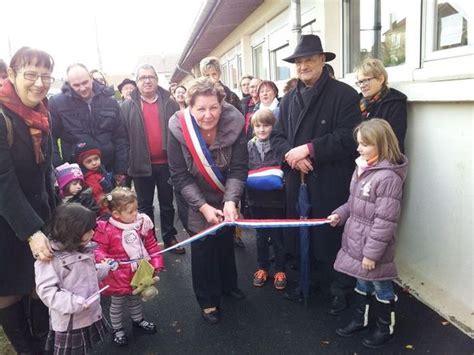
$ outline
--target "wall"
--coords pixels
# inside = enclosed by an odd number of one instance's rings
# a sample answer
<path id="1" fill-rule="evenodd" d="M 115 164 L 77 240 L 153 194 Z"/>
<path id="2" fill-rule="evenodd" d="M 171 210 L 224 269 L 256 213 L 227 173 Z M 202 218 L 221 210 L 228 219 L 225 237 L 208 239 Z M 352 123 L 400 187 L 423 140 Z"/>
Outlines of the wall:
<path id="1" fill-rule="evenodd" d="M 473 246 L 473 161 L 474 145 L 473 140 L 474 102 L 469 102 L 410 102 L 407 142 L 407 151 L 410 161 L 400 228 L 397 252 L 397 262 L 402 283 L 410 287 L 418 297 L 472 336 L 474 300 L 473 283 L 474 277 Z"/>

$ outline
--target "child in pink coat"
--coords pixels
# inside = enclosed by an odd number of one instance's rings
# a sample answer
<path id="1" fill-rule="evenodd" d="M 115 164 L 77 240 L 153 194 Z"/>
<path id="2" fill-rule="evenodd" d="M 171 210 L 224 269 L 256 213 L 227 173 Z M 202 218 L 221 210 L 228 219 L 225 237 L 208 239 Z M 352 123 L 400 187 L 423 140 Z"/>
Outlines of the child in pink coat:
<path id="1" fill-rule="evenodd" d="M 156 326 L 151 322 L 145 320 L 143 316 L 143 305 L 139 295 L 132 295 L 133 290 L 130 284 L 138 265 L 139 259 L 147 259 L 154 268 L 156 273 L 163 269 L 163 259 L 161 255 L 156 255 L 160 250 L 154 236 L 154 227 L 152 222 L 146 214 L 138 213 L 137 198 L 135 192 L 127 188 L 117 188 L 104 196 L 104 203 L 110 209 L 111 217 L 105 221 L 98 221 L 93 240 L 98 244 L 95 253 L 96 261 L 100 262 L 112 260 L 119 261 L 136 260 L 132 262 L 121 262 L 115 271 L 111 272 L 102 282 L 100 287 L 109 286 L 104 295 L 111 295 L 110 317 L 113 330 L 113 343 L 118 346 L 126 346 L 128 342 L 122 323 L 122 312 L 127 302 L 134 328 L 148 334 L 156 334 Z"/>

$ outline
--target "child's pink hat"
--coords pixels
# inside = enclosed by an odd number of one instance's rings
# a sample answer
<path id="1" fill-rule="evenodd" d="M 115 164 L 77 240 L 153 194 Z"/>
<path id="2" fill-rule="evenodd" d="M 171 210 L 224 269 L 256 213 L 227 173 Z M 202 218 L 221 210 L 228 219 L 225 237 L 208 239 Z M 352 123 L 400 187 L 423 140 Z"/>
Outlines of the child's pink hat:
<path id="1" fill-rule="evenodd" d="M 64 197 L 64 192 L 63 190 L 66 185 L 72 181 L 77 179 L 84 183 L 84 177 L 82 172 L 78 164 L 74 163 L 72 164 L 66 163 L 59 166 L 55 169 L 55 173 L 59 187 L 60 195 Z"/>

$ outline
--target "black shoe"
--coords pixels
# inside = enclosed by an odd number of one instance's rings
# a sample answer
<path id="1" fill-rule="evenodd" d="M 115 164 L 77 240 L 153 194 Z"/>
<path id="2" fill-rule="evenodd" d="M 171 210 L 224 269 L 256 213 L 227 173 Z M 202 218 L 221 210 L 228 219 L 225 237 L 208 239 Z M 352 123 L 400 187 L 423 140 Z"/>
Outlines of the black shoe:
<path id="1" fill-rule="evenodd" d="M 293 301 L 301 302 L 304 300 L 304 296 L 300 288 L 298 287 L 297 287 L 285 292 L 283 297 L 288 300 Z"/>
<path id="2" fill-rule="evenodd" d="M 218 309 L 215 310 L 208 313 L 207 313 L 203 311 L 201 313 L 202 318 L 207 322 L 210 324 L 216 324 L 220 322 L 221 318 L 220 313 Z"/>
<path id="3" fill-rule="evenodd" d="M 347 300 L 345 296 L 334 296 L 332 300 L 330 305 L 327 310 L 327 313 L 331 315 L 338 315 L 344 311 L 348 306 Z"/>
<path id="4" fill-rule="evenodd" d="M 181 255 L 186 253 L 186 250 L 182 247 L 177 247 L 169 251 L 172 253 Z M 168 242 L 166 242 L 165 241 L 164 246 L 165 249 L 173 246 L 177 244 L 178 244 L 178 242 L 175 237 Z"/>
<path id="5" fill-rule="evenodd" d="M 246 296 L 239 288 L 229 291 L 224 291 L 223 294 L 227 296 L 235 299 L 236 300 L 242 300 L 246 298 Z"/>
<path id="6" fill-rule="evenodd" d="M 133 321 L 132 323 L 134 328 L 146 334 L 154 334 L 157 332 L 156 325 L 153 323 L 143 319 L 139 322 L 137 322 Z"/>
<path id="7" fill-rule="evenodd" d="M 119 328 L 121 329 L 114 330 L 113 333 L 113 344 L 118 347 L 120 347 L 128 345 L 128 340 L 127 336 L 126 336 L 123 328 Z"/>

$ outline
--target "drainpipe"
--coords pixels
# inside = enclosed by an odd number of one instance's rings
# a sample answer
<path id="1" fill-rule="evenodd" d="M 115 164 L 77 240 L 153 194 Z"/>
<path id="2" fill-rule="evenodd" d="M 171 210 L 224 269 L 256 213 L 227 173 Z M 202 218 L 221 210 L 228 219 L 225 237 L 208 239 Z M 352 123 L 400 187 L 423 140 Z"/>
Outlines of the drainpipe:
<path id="1" fill-rule="evenodd" d="M 302 30 L 301 23 L 301 7 L 300 0 L 291 0 L 290 2 L 289 21 L 291 32 L 289 36 L 289 45 L 292 53 L 300 39 Z M 296 76 L 296 68 L 292 64 L 291 69 L 291 76 L 294 77 Z"/>
<path id="2" fill-rule="evenodd" d="M 290 42 L 290 46 L 295 47 L 299 40 L 301 36 L 301 7 L 300 0 L 291 0 L 290 5 L 290 23 L 291 31 Z"/>

